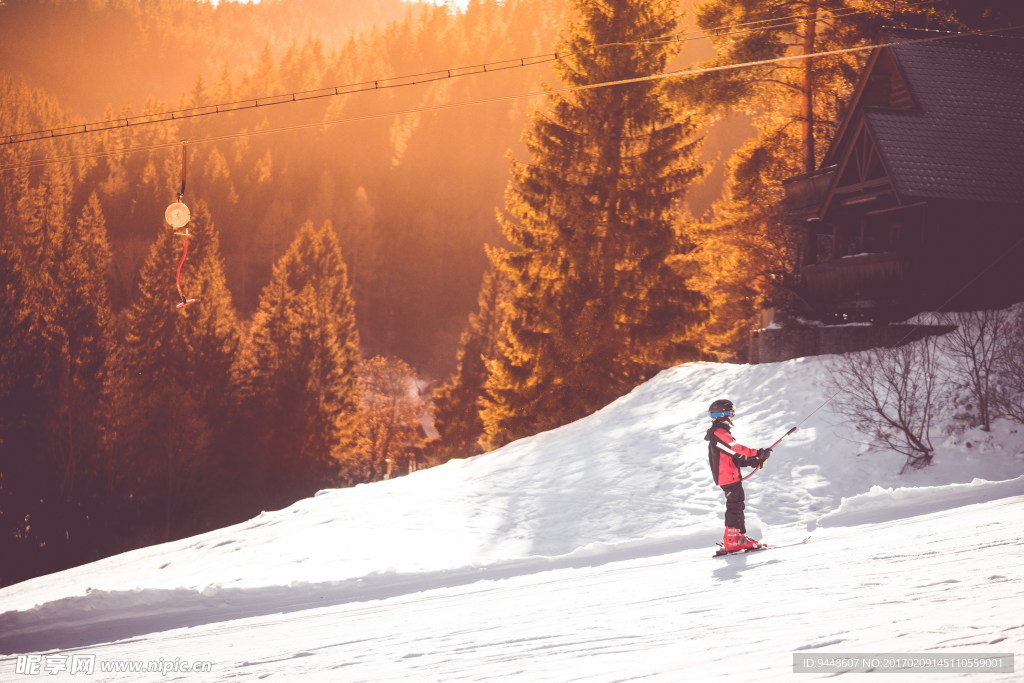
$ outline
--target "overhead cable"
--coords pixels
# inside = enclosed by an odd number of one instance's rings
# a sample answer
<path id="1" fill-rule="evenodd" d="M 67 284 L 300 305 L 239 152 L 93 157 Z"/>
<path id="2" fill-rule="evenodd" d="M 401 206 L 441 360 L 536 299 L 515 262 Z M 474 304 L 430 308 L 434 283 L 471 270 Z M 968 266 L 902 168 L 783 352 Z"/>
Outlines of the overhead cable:
<path id="1" fill-rule="evenodd" d="M 466 76 L 516 69 L 563 60 L 579 52 L 555 52 L 527 57 L 521 57 L 469 66 L 443 69 L 396 77 L 386 77 L 341 85 L 159 112 L 9 134 L 0 136 L 0 146 L 120 129 L 152 124 L 185 120 L 194 118 L 372 91 L 405 87 Z M 849 8 L 826 16 L 801 14 L 709 28 L 705 31 L 686 31 L 629 41 L 605 43 L 592 46 L 587 50 L 595 50 L 619 47 L 685 42 L 754 32 L 792 28 L 808 21 L 849 17 L 872 12 Z M 938 0 L 921 0 L 913 6 L 933 4 Z"/>
<path id="2" fill-rule="evenodd" d="M 418 113 L 423 113 L 547 95 L 554 95 L 658 80 L 667 78 L 686 77 L 708 73 L 844 54 L 849 54 L 882 48 L 949 40 L 973 36 L 989 35 L 1024 29 L 1024 24 L 1009 27 L 962 33 L 944 33 L 924 38 L 888 42 L 759 60 L 687 69 L 611 81 L 554 88 L 538 91 L 485 98 L 475 100 L 422 106 L 401 110 L 333 119 L 279 127 L 210 136 L 201 138 L 190 138 L 189 144 L 206 143 L 253 136 L 284 132 L 378 119 Z M 61 156 L 2 165 L 0 171 L 96 158 L 175 147 L 179 145 L 179 140 L 159 143 Z"/>

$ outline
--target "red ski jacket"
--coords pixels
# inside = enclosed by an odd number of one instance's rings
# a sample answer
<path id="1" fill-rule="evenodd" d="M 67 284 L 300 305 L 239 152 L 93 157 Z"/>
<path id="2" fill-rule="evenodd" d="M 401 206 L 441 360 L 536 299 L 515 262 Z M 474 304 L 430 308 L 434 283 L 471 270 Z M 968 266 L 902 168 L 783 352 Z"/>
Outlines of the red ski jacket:
<path id="1" fill-rule="evenodd" d="M 716 420 L 707 433 L 705 438 L 709 443 L 709 462 L 716 485 L 724 486 L 741 481 L 740 467 L 755 467 L 762 463 L 757 450 L 737 443 L 729 430 L 729 425 L 723 420 Z"/>

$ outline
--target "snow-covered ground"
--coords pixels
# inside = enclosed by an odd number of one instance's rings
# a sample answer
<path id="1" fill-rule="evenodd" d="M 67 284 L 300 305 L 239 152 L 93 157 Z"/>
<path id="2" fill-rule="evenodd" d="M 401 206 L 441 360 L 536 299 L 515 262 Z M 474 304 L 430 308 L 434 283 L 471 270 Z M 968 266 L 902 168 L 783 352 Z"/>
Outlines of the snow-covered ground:
<path id="1" fill-rule="evenodd" d="M 936 420 L 939 447 L 933 467 L 899 476 L 903 456 L 864 447 L 826 404 L 787 439 L 746 487 L 748 532 L 782 548 L 717 560 L 710 557 L 722 531 L 723 496 L 709 479 L 705 434 L 709 402 L 726 396 L 738 404 L 734 435 L 747 446 L 767 446 L 827 400 L 823 357 L 754 366 L 693 363 L 670 369 L 595 414 L 568 426 L 511 444 L 497 451 L 386 482 L 326 492 L 227 529 L 132 552 L 0 590 L 0 680 L 291 680 L 300 676 L 327 681 L 429 680 L 699 680 L 720 676 L 743 680 L 790 680 L 795 653 L 1023 653 L 1024 427 L 999 420 L 991 433 L 956 429 L 953 406 Z M 209 661 L 209 672 L 112 673 L 100 667 L 151 663 L 166 667 Z M 1020 680 L 1020 674 L 932 674 L 926 680 L 983 676 L 985 680 Z M 73 658 L 77 666 L 95 665 L 94 674 L 70 674 Z M 39 673 L 17 673 L 19 667 L 39 666 Z"/>

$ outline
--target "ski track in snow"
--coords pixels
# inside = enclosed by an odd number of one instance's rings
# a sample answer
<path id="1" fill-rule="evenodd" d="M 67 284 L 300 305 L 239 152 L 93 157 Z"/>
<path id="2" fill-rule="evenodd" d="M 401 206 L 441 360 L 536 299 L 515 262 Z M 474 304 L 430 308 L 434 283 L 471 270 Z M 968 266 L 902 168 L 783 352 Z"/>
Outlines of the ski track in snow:
<path id="1" fill-rule="evenodd" d="M 708 549 L 656 553 L 581 566 L 541 569 L 440 587 L 423 582 L 391 596 L 351 596 L 345 601 L 181 628 L 159 616 L 151 617 L 151 633 L 117 642 L 79 648 L 103 659 L 149 660 L 157 657 L 214 661 L 213 673 L 181 675 L 178 679 L 219 681 L 303 678 L 314 680 L 617 680 L 790 679 L 793 652 L 1020 652 L 1024 643 L 1024 624 L 1019 617 L 1021 535 L 1010 519 L 1021 516 L 1022 495 L 887 523 L 816 530 L 809 543 L 743 556 L 712 559 Z M 1020 680 L 1012 674 L 985 675 L 983 680 Z M 126 680 L 122 674 L 89 678 L 98 681 Z M 928 674 L 928 680 L 963 679 Z M 314 590 L 303 597 L 316 601 Z"/>
<path id="2" fill-rule="evenodd" d="M 755 554 L 713 559 L 714 542 L 721 537 L 723 501 L 707 472 L 706 407 L 714 397 L 732 396 L 740 409 L 734 434 L 746 446 L 767 446 L 823 402 L 826 357 L 753 366 L 694 363 L 670 369 L 588 418 L 489 453 L 387 482 L 326 492 L 226 529 L 135 551 L 0 590 L 0 654 L 0 681 L 33 681 L 33 676 L 14 673 L 17 653 L 94 653 L 100 661 L 211 661 L 212 673 L 94 674 L 87 680 L 237 681 L 304 678 L 327 681 L 590 680 L 791 680 L 793 652 L 1023 652 L 1021 523 L 1024 519 L 1024 429 L 998 421 L 992 433 L 950 429 L 930 468 L 900 476 L 901 455 L 864 449 L 837 416 L 823 409 L 781 444 L 764 470 L 746 484 L 748 528 L 778 548 Z M 961 680 L 972 675 L 927 675 L 927 680 Z M 1021 680 L 1013 674 L 985 674 L 984 680 Z M 48 680 L 81 680 L 83 676 L 42 674 Z"/>

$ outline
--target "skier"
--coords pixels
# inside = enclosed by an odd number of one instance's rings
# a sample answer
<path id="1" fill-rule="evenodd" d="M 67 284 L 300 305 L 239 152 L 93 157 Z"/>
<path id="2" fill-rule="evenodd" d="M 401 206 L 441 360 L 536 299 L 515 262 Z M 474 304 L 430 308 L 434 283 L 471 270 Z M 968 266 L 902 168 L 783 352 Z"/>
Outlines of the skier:
<path id="1" fill-rule="evenodd" d="M 720 399 L 713 402 L 709 408 L 709 413 L 714 422 L 707 432 L 705 438 L 709 443 L 709 462 L 716 484 L 722 487 L 726 499 L 725 528 L 723 547 L 725 552 L 760 549 L 765 546 L 745 535 L 744 505 L 744 494 L 739 467 L 762 467 L 772 452 L 770 448 L 752 449 L 737 443 L 730 431 L 735 413 L 733 402 L 726 399 Z"/>

